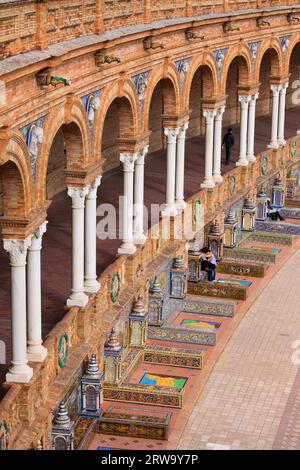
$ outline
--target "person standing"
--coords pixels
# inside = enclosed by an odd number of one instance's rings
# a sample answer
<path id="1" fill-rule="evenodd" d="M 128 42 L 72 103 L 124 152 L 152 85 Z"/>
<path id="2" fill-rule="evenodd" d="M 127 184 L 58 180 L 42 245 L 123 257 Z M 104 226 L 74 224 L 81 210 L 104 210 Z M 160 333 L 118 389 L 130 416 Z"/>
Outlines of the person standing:
<path id="1" fill-rule="evenodd" d="M 225 165 L 229 165 L 231 162 L 232 155 L 232 151 L 234 144 L 234 138 L 232 128 L 228 128 L 227 132 L 224 136 L 222 146 L 225 146 L 226 154 L 226 160 Z"/>

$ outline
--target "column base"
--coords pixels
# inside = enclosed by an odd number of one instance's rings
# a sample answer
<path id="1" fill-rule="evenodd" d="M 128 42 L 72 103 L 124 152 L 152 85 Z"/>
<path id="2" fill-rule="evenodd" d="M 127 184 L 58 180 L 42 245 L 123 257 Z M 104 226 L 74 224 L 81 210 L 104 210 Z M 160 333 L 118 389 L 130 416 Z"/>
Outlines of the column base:
<path id="1" fill-rule="evenodd" d="M 222 175 L 218 174 L 214 174 L 216 175 L 213 175 L 213 179 L 215 183 L 219 183 L 223 181 L 223 179 Z"/>
<path id="2" fill-rule="evenodd" d="M 44 362 L 48 354 L 47 350 L 44 346 L 40 345 L 29 345 L 27 348 L 27 357 L 29 362 Z"/>
<path id="3" fill-rule="evenodd" d="M 162 217 L 173 217 L 177 216 L 178 212 L 177 207 L 176 209 L 175 205 L 168 205 L 166 204 L 163 209 L 161 213 L 162 215 Z"/>
<path id="4" fill-rule="evenodd" d="M 300 135 L 300 129 L 298 130 L 297 131 L 297 135 Z"/>
<path id="5" fill-rule="evenodd" d="M 247 159 L 247 157 L 239 157 L 239 159 L 236 163 L 237 168 L 239 166 L 247 166 L 249 163 Z"/>
<path id="6" fill-rule="evenodd" d="M 82 292 L 72 292 L 70 296 L 67 300 L 67 306 L 71 307 L 75 306 L 80 307 L 85 307 L 87 304 L 89 299 L 87 295 Z"/>
<path id="7" fill-rule="evenodd" d="M 126 254 L 131 255 L 135 253 L 136 252 L 136 248 L 134 244 L 131 242 L 124 242 L 118 250 L 118 254 L 123 255 L 121 254 Z"/>
<path id="8" fill-rule="evenodd" d="M 278 140 L 279 147 L 280 146 L 285 146 L 286 144 L 286 140 L 282 139 Z"/>
<path id="9" fill-rule="evenodd" d="M 256 157 L 253 155 L 247 155 L 247 160 L 251 163 L 256 161 Z"/>
<path id="10" fill-rule="evenodd" d="M 176 200 L 175 205 L 178 210 L 183 210 L 187 207 L 187 203 L 182 199 L 178 200 Z"/>
<path id="11" fill-rule="evenodd" d="M 201 183 L 200 187 L 203 188 L 213 188 L 215 187 L 215 183 L 213 179 L 206 179 L 202 182 L 204 183 Z"/>
<path id="12" fill-rule="evenodd" d="M 85 280 L 84 285 L 84 292 L 89 293 L 97 293 L 100 289 L 100 284 L 96 279 L 92 279 L 90 280 Z"/>
<path id="13" fill-rule="evenodd" d="M 279 145 L 277 141 L 275 142 L 271 142 L 267 147 L 270 149 L 278 149 L 279 147 Z"/>
<path id="14" fill-rule="evenodd" d="M 134 234 L 134 244 L 138 245 L 142 245 L 146 242 L 147 238 L 144 233 L 138 233 Z"/>
<path id="15" fill-rule="evenodd" d="M 6 380 L 7 382 L 20 383 L 28 383 L 32 377 L 33 375 L 33 369 L 26 364 L 18 364 L 14 363 L 11 367 L 6 375 Z"/>

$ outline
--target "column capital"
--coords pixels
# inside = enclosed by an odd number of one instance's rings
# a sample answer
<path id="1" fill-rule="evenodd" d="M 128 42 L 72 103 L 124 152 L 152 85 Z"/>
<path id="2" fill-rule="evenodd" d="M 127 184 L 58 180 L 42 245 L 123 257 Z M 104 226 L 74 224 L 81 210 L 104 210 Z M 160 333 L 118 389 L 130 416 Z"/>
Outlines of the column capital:
<path id="1" fill-rule="evenodd" d="M 24 240 L 14 239 L 4 239 L 3 241 L 4 249 L 9 253 L 10 257 L 10 265 L 16 267 L 22 267 L 26 265 L 27 251 L 31 244 L 31 237 L 29 237 Z"/>
<path id="2" fill-rule="evenodd" d="M 243 106 L 247 107 L 251 99 L 251 95 L 239 95 L 238 99 L 241 104 L 242 108 Z"/>
<path id="3" fill-rule="evenodd" d="M 126 172 L 133 172 L 134 170 L 134 165 L 137 158 L 137 154 L 129 153 L 120 153 L 120 160 L 123 164 L 123 171 Z"/>
<path id="4" fill-rule="evenodd" d="M 221 107 L 216 110 L 215 120 L 221 120 L 223 115 L 225 111 L 225 106 L 223 107 Z"/>
<path id="5" fill-rule="evenodd" d="M 97 193 L 98 187 L 99 187 L 101 183 L 102 175 L 99 175 L 91 184 L 89 190 L 89 191 L 86 197 L 88 199 L 96 199 L 97 197 Z"/>
<path id="6" fill-rule="evenodd" d="M 282 83 L 280 93 L 282 94 L 286 94 L 287 88 L 288 90 L 289 83 L 287 82 L 283 84 Z"/>
<path id="7" fill-rule="evenodd" d="M 280 91 L 282 87 L 282 85 L 280 84 L 271 84 L 270 88 L 273 94 L 273 96 L 278 96 Z"/>
<path id="8" fill-rule="evenodd" d="M 32 234 L 31 239 L 31 246 L 29 247 L 30 251 L 38 251 L 41 249 L 42 243 L 42 238 L 44 234 L 45 233 L 46 233 L 48 221 L 46 221 Z"/>
<path id="9" fill-rule="evenodd" d="M 147 146 L 146 146 L 138 152 L 136 161 L 136 165 L 144 165 L 145 163 L 145 158 L 148 152 L 149 146 L 148 144 Z"/>
<path id="10" fill-rule="evenodd" d="M 180 128 L 166 127 L 164 129 L 164 133 L 167 137 L 168 141 L 168 143 L 176 143 L 177 136 L 179 133 Z"/>
<path id="11" fill-rule="evenodd" d="M 255 92 L 257 93 L 251 95 L 250 100 L 250 105 L 255 103 L 259 96 L 259 92 Z"/>
<path id="12" fill-rule="evenodd" d="M 214 118 L 216 115 L 216 110 L 205 110 L 204 108 L 203 112 L 203 116 L 206 120 L 207 123 L 213 123 Z"/>
<path id="13" fill-rule="evenodd" d="M 179 129 L 178 139 L 185 139 L 186 130 L 188 129 L 189 123 L 188 121 L 184 123 Z"/>
<path id="14" fill-rule="evenodd" d="M 90 186 L 82 187 L 84 188 L 78 187 L 74 187 L 70 186 L 69 188 L 68 186 L 68 194 L 72 199 L 72 208 L 77 209 L 81 209 L 85 207 L 85 198 L 88 193 L 90 189 Z"/>

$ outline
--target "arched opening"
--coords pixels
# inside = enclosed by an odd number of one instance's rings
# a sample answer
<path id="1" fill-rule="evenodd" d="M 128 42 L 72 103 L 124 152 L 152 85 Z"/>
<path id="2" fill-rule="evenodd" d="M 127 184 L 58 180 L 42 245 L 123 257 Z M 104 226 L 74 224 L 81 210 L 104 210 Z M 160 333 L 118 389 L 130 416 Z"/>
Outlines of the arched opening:
<path id="1" fill-rule="evenodd" d="M 290 75 L 289 80 L 289 88 L 287 89 L 286 104 L 286 108 L 291 108 L 300 105 L 300 96 L 299 92 L 300 82 L 300 43 L 297 43 L 294 47 L 291 54 L 289 66 L 289 71 Z"/>
<path id="2" fill-rule="evenodd" d="M 174 87 L 172 81 L 169 79 L 162 79 L 157 84 L 152 94 L 149 112 L 149 130 L 151 131 L 149 145 L 149 153 L 159 150 L 165 147 L 165 142 L 163 124 L 163 116 L 170 116 L 175 115 L 176 97 Z"/>
<path id="3" fill-rule="evenodd" d="M 223 125 L 226 126 L 233 125 L 239 123 L 240 119 L 240 107 L 238 97 L 239 99 L 239 87 L 247 84 L 249 76 L 247 63 L 245 58 L 241 56 L 236 56 L 232 61 L 228 69 L 226 80 L 226 92 L 227 98 L 226 103 L 226 107 L 223 119 Z"/>
<path id="4" fill-rule="evenodd" d="M 256 108 L 256 115 L 257 117 L 270 114 L 272 109 L 272 94 L 270 86 L 271 86 L 271 77 L 278 75 L 279 69 L 279 60 L 277 52 L 273 49 L 268 49 L 264 54 L 260 64 L 259 79 L 260 84 L 259 93 L 259 97 L 257 101 Z"/>
<path id="5" fill-rule="evenodd" d="M 189 122 L 189 127 L 187 131 L 187 139 L 195 136 L 203 135 L 205 131 L 205 120 L 203 116 L 203 104 L 202 100 L 206 98 L 211 98 L 213 94 L 213 76 L 211 71 L 209 67 L 204 65 L 198 68 L 193 77 L 191 86 L 190 90 L 189 103 L 189 107 L 191 112 Z"/>
<path id="6" fill-rule="evenodd" d="M 98 192 L 98 206 L 100 205 L 97 221 L 97 270 L 100 274 L 108 265 L 114 261 L 121 242 L 119 235 L 119 198 L 123 193 L 123 165 L 120 161 L 120 154 L 127 145 L 134 141 L 135 133 L 134 113 L 130 102 L 127 96 L 113 99 L 106 111 L 104 119 L 100 138 L 101 146 L 100 152 L 103 170 L 103 173 L 100 190 Z M 110 204 L 111 211 L 115 211 L 116 219 L 115 233 L 110 232 L 109 239 L 107 233 L 112 227 L 105 224 L 105 221 L 112 212 L 108 212 L 104 206 Z"/>
<path id="7" fill-rule="evenodd" d="M 25 216 L 25 192 L 22 177 L 18 168 L 12 161 L 8 161 L 0 167 L 0 216 L 6 219 L 15 220 L 22 220 Z M 0 359 L 0 384 L 4 381 L 8 366 L 11 360 L 11 331 L 10 326 L 11 322 L 10 305 L 10 267 L 9 256 L 3 247 L 3 243 L 0 244 L 0 286 L 0 303 L 1 307 L 0 322 L 0 335 L 1 349 L 5 356 Z M 5 392 L 0 387 L 0 399 Z"/>
<path id="8" fill-rule="evenodd" d="M 73 122 L 69 124 L 63 124 L 57 131 L 52 141 L 45 171 L 45 188 L 47 204 L 47 230 L 43 237 L 41 259 L 42 267 L 41 271 L 42 285 L 42 333 L 43 339 L 49 332 L 64 316 L 64 309 L 71 288 L 72 256 L 72 200 L 67 194 L 66 175 L 65 170 L 78 168 L 82 167 L 83 143 L 81 131 L 77 124 Z"/>

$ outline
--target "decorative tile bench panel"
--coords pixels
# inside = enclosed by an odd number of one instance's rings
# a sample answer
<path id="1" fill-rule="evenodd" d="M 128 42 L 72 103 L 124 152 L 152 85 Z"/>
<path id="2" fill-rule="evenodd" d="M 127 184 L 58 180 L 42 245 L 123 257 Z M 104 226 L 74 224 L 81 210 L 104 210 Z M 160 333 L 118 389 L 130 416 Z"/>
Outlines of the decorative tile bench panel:
<path id="1" fill-rule="evenodd" d="M 132 384 L 131 383 L 118 385 L 108 384 L 104 385 L 104 399 L 108 401 L 115 401 L 128 403 L 143 404 L 158 406 L 164 406 L 174 408 L 182 408 L 184 389 L 179 390 L 173 387 L 150 386 L 139 384 Z"/>
<path id="2" fill-rule="evenodd" d="M 140 438 L 161 439 L 168 440 L 170 422 L 172 414 L 171 412 L 167 412 L 148 409 L 119 407 L 114 406 L 108 408 L 102 415 L 99 420 L 98 432 L 99 433 Z"/>
<path id="3" fill-rule="evenodd" d="M 261 277 L 265 277 L 266 267 L 263 263 L 251 263 L 248 261 L 247 263 L 240 261 L 236 260 L 225 260 L 217 264 L 217 269 L 219 273 L 231 274 L 244 276 Z"/>
<path id="4" fill-rule="evenodd" d="M 293 239 L 294 241 L 293 235 L 281 233 L 274 233 L 263 231 L 254 231 L 251 235 L 250 240 L 259 242 L 272 244 L 275 245 L 292 246 L 293 244 Z"/>
<path id="5" fill-rule="evenodd" d="M 187 297 L 183 302 L 183 312 L 194 313 L 219 316 L 230 317 L 234 316 L 236 305 L 236 303 L 231 301 L 227 301 L 208 299 L 196 299 L 192 297 Z"/>
<path id="6" fill-rule="evenodd" d="M 263 222 L 256 222 L 255 228 L 260 231 L 272 232 L 283 233 L 294 235 L 300 235 L 300 224 L 296 224 L 285 222 L 276 222 L 267 221 Z"/>
<path id="7" fill-rule="evenodd" d="M 201 282 L 197 284 L 192 283 L 188 283 L 188 293 L 192 295 L 200 295 L 225 298 L 230 298 L 238 300 L 246 300 L 247 296 L 247 291 L 248 287 L 245 286 L 214 282 L 214 283 L 205 282 Z"/>
<path id="8" fill-rule="evenodd" d="M 233 248 L 235 249 L 225 248 L 224 251 L 223 261 L 235 260 L 244 261 L 248 261 L 256 263 L 260 263 L 275 264 L 276 260 L 277 253 L 265 252 L 261 250 L 257 250 L 253 249 L 238 247 L 240 248 Z"/>
<path id="9" fill-rule="evenodd" d="M 154 327 L 150 326 L 148 329 L 148 339 L 176 342 L 196 344 L 203 345 L 208 346 L 206 345 L 214 346 L 216 343 L 217 333 L 216 329 L 205 328 L 201 328 L 194 329 L 189 327 L 178 325 L 165 325 L 162 327 Z"/>
<path id="10" fill-rule="evenodd" d="M 152 344 L 148 345 L 144 351 L 144 362 L 155 364 L 160 364 L 173 366 L 178 367 L 183 367 L 197 369 L 203 369 L 204 363 L 205 349 L 195 348 L 184 348 L 174 347 L 158 344 Z"/>

